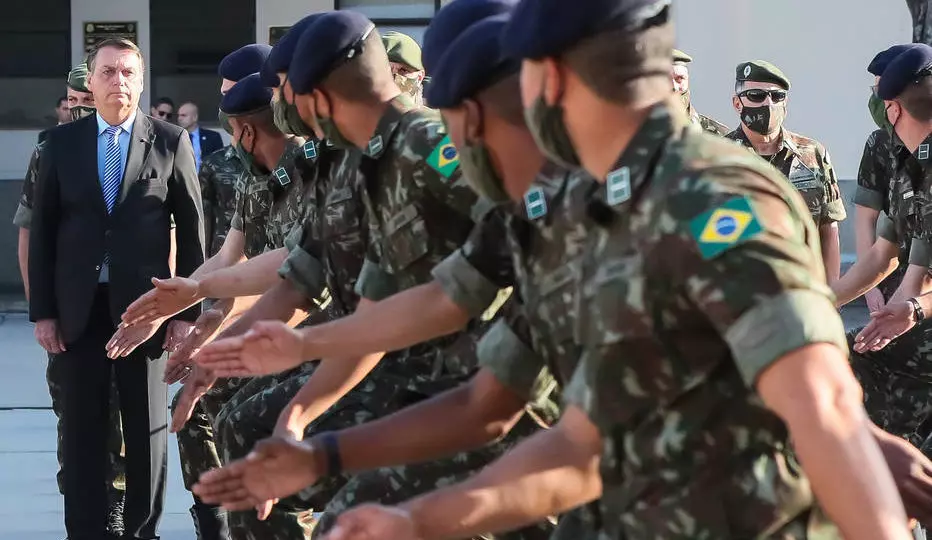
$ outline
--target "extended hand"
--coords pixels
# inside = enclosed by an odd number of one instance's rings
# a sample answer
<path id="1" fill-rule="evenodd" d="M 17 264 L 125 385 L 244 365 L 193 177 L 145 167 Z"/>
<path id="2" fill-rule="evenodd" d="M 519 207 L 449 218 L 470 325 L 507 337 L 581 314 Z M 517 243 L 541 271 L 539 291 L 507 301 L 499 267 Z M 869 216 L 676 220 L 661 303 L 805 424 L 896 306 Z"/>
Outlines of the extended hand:
<path id="1" fill-rule="evenodd" d="M 152 278 L 154 289 L 147 292 L 128 306 L 122 317 L 123 322 L 130 325 L 153 321 L 170 317 L 194 305 L 202 299 L 198 291 L 199 287 L 198 281 L 188 278 L 174 277 L 163 280 L 156 278 Z"/>
<path id="2" fill-rule="evenodd" d="M 198 352 L 201 346 L 216 336 L 224 320 L 224 312 L 217 309 L 211 309 L 200 314 L 193 329 L 170 354 L 165 369 L 164 381 L 169 385 L 182 379 L 188 374 L 193 363 L 192 356 Z"/>
<path id="3" fill-rule="evenodd" d="M 892 341 L 915 326 L 912 306 L 907 302 L 899 302 L 888 304 L 878 311 L 871 313 L 871 322 L 856 336 L 854 348 L 855 352 L 875 351 L 880 350 Z"/>
<path id="4" fill-rule="evenodd" d="M 202 475 L 199 481 L 193 488 L 193 492 L 206 504 L 221 504 L 226 510 L 241 511 L 264 506 L 271 501 L 294 494 L 315 483 L 321 477 L 314 450 L 308 443 L 282 438 L 273 437 L 259 442 L 247 457 L 233 462 L 221 468 L 212 470 Z"/>
<path id="5" fill-rule="evenodd" d="M 375 540 L 379 539 L 406 540 L 421 540 L 414 522 L 410 514 L 402 509 L 372 504 L 364 504 L 345 512 L 339 516 L 330 532 L 325 536 L 323 540 Z"/>
<path id="6" fill-rule="evenodd" d="M 885 306 L 885 300 L 880 290 L 876 288 L 873 288 L 865 293 L 865 301 L 870 313 L 878 311 Z"/>
<path id="7" fill-rule="evenodd" d="M 176 433 L 181 430 L 186 423 L 190 418 L 195 406 L 200 399 L 215 384 L 217 377 L 207 369 L 196 366 L 185 380 L 184 384 L 180 392 L 179 399 L 172 417 L 171 426 L 171 432 Z"/>
<path id="8" fill-rule="evenodd" d="M 156 333 L 161 325 L 162 320 L 160 319 L 151 322 L 138 324 L 129 326 L 121 324 L 106 345 L 107 357 L 111 359 L 115 359 L 127 356 L 135 350 L 138 346 L 147 341 Z"/>
<path id="9" fill-rule="evenodd" d="M 251 377 L 279 373 L 300 365 L 302 361 L 302 336 L 300 332 L 289 327 L 284 323 L 277 321 L 264 321 L 257 323 L 243 336 L 219 340 L 204 347 L 195 358 L 196 363 L 209 369 L 219 377 Z"/>
<path id="10" fill-rule="evenodd" d="M 63 339 L 61 335 L 57 320 L 51 319 L 46 319 L 37 321 L 35 328 L 34 334 L 38 343 L 48 352 L 54 354 L 62 353 L 66 350 Z"/>

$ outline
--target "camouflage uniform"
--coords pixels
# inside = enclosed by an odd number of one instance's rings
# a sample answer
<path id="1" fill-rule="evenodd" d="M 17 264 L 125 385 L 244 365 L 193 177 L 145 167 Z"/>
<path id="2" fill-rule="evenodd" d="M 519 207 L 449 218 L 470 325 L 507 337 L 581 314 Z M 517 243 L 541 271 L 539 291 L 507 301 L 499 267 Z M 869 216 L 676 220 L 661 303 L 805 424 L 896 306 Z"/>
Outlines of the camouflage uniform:
<path id="1" fill-rule="evenodd" d="M 374 300 L 430 281 L 432 268 L 466 241 L 483 206 L 458 172 L 458 155 L 447 137 L 438 112 L 413 107 L 408 97 L 403 94 L 393 101 L 380 121 L 359 166 L 364 179 L 360 192 L 368 223 L 368 252 L 355 288 L 361 296 Z M 340 512 L 362 502 L 397 503 L 440 486 L 463 479 L 498 457 L 514 444 L 519 437 L 536 429 L 535 423 L 524 418 L 506 439 L 476 451 L 460 453 L 449 459 L 373 471 L 354 476 L 328 504 L 312 537 L 318 538 L 329 529 Z M 457 386 L 469 378 L 477 369 L 476 342 L 484 324 L 471 323 L 467 330 L 407 349 L 378 367 L 378 383 L 397 386 L 396 404 L 400 408 Z M 545 538 L 549 533 L 549 526 L 527 528 L 510 536 L 517 538 Z"/>
<path id="2" fill-rule="evenodd" d="M 111 504 L 121 504 L 125 487 L 125 468 L 122 429 L 119 410 L 117 388 L 114 376 L 111 380 L 111 397 L 110 418 L 111 427 L 107 445 L 108 446 L 109 474 L 107 481 L 109 489 Z M 57 454 L 59 465 L 57 476 L 58 489 L 63 495 L 62 414 L 63 397 L 60 380 L 63 375 L 56 355 L 49 353 L 46 375 L 53 411 L 58 419 L 57 432 Z M 30 160 L 24 181 L 20 200 L 15 212 L 13 222 L 17 227 L 28 230 L 31 225 L 34 189 L 44 142 L 40 142 L 35 148 Z"/>
<path id="3" fill-rule="evenodd" d="M 572 175 L 557 166 L 548 164 L 538 175 L 517 212 L 505 212 L 501 206 L 486 214 L 463 247 L 434 269 L 434 275 L 450 299 L 471 313 L 478 313 L 499 288 L 516 285 L 522 309 L 497 322 L 482 339 L 479 346 L 480 365 L 491 372 L 501 383 L 528 400 L 530 409 L 549 424 L 559 417 L 561 405 L 555 401 L 557 389 L 564 389 L 578 365 L 580 349 L 573 339 L 574 284 L 590 224 L 583 211 L 586 198 L 597 184 L 584 174 Z M 597 506 L 593 503 L 562 516 L 552 540 L 573 540 L 596 539 L 600 519 Z"/>
<path id="4" fill-rule="evenodd" d="M 564 397 L 588 415 L 604 437 L 600 474 L 607 485 L 623 484 L 624 489 L 604 492 L 601 502 L 605 538 L 840 538 L 840 534 L 817 506 L 809 482 L 791 452 L 787 426 L 765 405 L 753 386 L 758 375 L 786 354 L 812 343 L 829 343 L 845 348 L 843 326 L 825 281 L 818 235 L 804 202 L 774 170 L 734 146 L 687 128 L 688 119 L 669 103 L 656 106 L 606 177 L 605 185 L 591 194 L 587 209 L 598 224 L 587 237 L 578 284 L 575 338 L 583 347 L 582 358 Z"/>
<path id="5" fill-rule="evenodd" d="M 236 193 L 236 184 L 240 178 L 247 174 L 233 147 L 229 146 L 216 151 L 203 159 L 199 174 L 204 212 L 205 235 L 208 245 L 208 257 L 215 255 L 221 248 L 228 232 L 235 211 Z"/>
<path id="6" fill-rule="evenodd" d="M 819 226 L 841 221 L 846 218 L 846 213 L 835 173 L 826 150 L 821 144 L 816 141 L 783 129 L 781 149 L 772 156 L 762 156 L 785 175 L 802 196 L 808 206 L 813 219 Z M 725 137 L 754 150 L 743 130 L 740 126 Z"/>
<path id="7" fill-rule="evenodd" d="M 915 43 L 923 43 L 932 45 L 932 10 L 928 0 L 905 0 L 908 6 L 911 14 L 913 25 L 913 37 L 912 41 Z"/>
<path id="8" fill-rule="evenodd" d="M 698 113 L 694 108 L 690 106 L 688 111 L 690 116 L 691 123 L 696 126 L 709 133 L 721 136 L 726 136 L 731 131 L 728 127 L 721 123 L 709 117 Z"/>
<path id="9" fill-rule="evenodd" d="M 931 433 L 920 425 L 932 412 L 932 320 L 925 320 L 912 330 L 879 351 L 851 354 L 851 361 L 854 372 L 864 389 L 866 408 L 872 420 L 886 431 L 905 438 L 920 448 Z M 898 154 L 895 160 L 885 203 L 890 217 L 881 219 L 878 228 L 878 236 L 900 246 L 901 267 L 911 264 L 928 267 L 932 266 L 932 238 L 929 234 L 930 190 L 932 186 L 932 171 L 927 154 L 932 137 L 917 149 L 916 155 Z M 857 331 L 849 333 L 849 343 L 853 344 Z"/>

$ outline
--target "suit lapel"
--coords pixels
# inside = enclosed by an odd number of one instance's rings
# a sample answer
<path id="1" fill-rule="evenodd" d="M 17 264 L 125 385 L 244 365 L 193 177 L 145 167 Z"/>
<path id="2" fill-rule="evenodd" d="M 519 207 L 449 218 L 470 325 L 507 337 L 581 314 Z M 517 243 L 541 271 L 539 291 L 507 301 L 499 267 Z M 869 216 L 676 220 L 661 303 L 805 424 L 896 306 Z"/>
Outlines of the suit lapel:
<path id="1" fill-rule="evenodd" d="M 136 115 L 128 149 L 128 157 L 117 205 L 123 202 L 134 182 L 138 179 L 148 157 L 154 138 L 154 131 L 148 118 L 140 109 Z"/>

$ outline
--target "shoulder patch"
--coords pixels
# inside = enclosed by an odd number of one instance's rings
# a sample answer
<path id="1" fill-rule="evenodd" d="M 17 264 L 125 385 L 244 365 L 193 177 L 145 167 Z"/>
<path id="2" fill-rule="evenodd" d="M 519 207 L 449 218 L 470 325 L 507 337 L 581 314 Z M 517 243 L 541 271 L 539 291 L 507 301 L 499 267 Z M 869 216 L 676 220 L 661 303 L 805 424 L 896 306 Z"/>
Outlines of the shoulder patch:
<path id="1" fill-rule="evenodd" d="M 303 145 L 304 158 L 307 160 L 312 160 L 317 158 L 317 150 L 316 145 L 314 141 L 308 141 Z"/>
<path id="2" fill-rule="evenodd" d="M 444 178 L 449 178 L 455 171 L 459 164 L 459 156 L 458 152 L 448 136 L 445 136 L 427 158 L 427 164 L 439 172 Z"/>
<path id="3" fill-rule="evenodd" d="M 762 232 L 762 228 L 752 207 L 747 197 L 737 197 L 728 201 L 717 208 L 699 215 L 690 222 L 690 231 L 697 243 L 700 252 L 704 260 L 710 260 L 724 252 L 757 236 Z"/>
<path id="4" fill-rule="evenodd" d="M 274 174 L 280 186 L 284 187 L 290 184 L 291 180 L 287 170 L 283 167 L 278 167 L 280 168 L 275 169 Z"/>
<path id="5" fill-rule="evenodd" d="M 547 214 L 547 201 L 543 189 L 537 186 L 533 186 L 524 194 L 524 199 L 527 217 L 531 220 L 535 220 Z"/>

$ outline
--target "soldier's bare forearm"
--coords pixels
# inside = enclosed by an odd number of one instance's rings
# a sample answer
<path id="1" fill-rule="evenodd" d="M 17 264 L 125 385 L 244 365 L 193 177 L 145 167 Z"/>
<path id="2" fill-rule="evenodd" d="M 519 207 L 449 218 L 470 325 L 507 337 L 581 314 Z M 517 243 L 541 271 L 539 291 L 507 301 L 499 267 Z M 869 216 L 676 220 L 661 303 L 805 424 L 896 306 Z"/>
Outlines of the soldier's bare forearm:
<path id="1" fill-rule="evenodd" d="M 211 272 L 199 280 L 199 290 L 204 297 L 215 298 L 230 298 L 242 296 L 260 295 L 282 280 L 276 272 L 284 261 L 288 252 L 283 248 L 268 252 L 230 267 Z"/>
<path id="2" fill-rule="evenodd" d="M 27 303 L 30 295 L 28 269 L 29 249 L 29 228 L 20 228 L 18 235 L 18 243 L 17 250 L 19 267 L 24 286 Z"/>
<path id="3" fill-rule="evenodd" d="M 304 356 L 308 358 L 319 357 L 356 357 L 376 352 L 398 350 L 461 330 L 469 322 L 469 314 L 446 295 L 438 282 L 432 282 L 409 289 L 378 302 L 362 299 L 354 314 L 333 322 L 303 329 Z"/>
<path id="4" fill-rule="evenodd" d="M 340 454 L 344 470 L 355 472 L 445 458 L 455 453 L 480 447 L 507 434 L 523 413 L 524 400 L 504 386 L 488 370 L 482 369 L 470 382 L 386 417 L 340 431 L 338 435 Z"/>
<path id="5" fill-rule="evenodd" d="M 824 268 L 825 270 L 827 283 L 831 285 L 839 280 L 840 276 L 840 265 L 841 261 L 839 232 L 837 223 L 830 223 L 832 224 L 821 225 L 819 229 Z"/>
<path id="6" fill-rule="evenodd" d="M 556 427 L 530 437 L 478 474 L 463 483 L 438 490 L 409 501 L 402 506 L 411 513 L 421 537 L 432 539 L 461 538 L 509 530 L 533 523 L 596 499 L 601 495 L 602 487 L 598 469 L 601 447 L 598 431 L 578 408 L 570 407 Z"/>
<path id="7" fill-rule="evenodd" d="M 855 211 L 855 229 L 856 253 L 858 260 L 866 257 L 876 239 L 876 230 L 879 211 L 874 209 L 858 205 Z"/>
<path id="8" fill-rule="evenodd" d="M 866 257 L 857 261 L 840 279 L 831 285 L 833 291 L 836 297 L 836 306 L 842 306 L 854 300 L 876 286 L 888 275 L 895 270 L 898 265 L 897 257 L 899 250 L 897 246 L 882 238 L 878 238 Z"/>
<path id="9" fill-rule="evenodd" d="M 841 350 L 830 344 L 816 344 L 807 346 L 785 355 L 765 370 L 758 380 L 757 388 L 767 405 L 786 422 L 802 464 L 822 505 L 841 529 L 846 539 L 909 539 L 906 516 L 892 477 L 872 432 L 872 428 L 863 409 L 861 390 L 850 369 Z"/>
<path id="10" fill-rule="evenodd" d="M 308 312 L 301 308 L 306 304 L 306 299 L 287 280 L 279 279 L 280 280 L 261 296 L 238 297 L 235 302 L 234 313 L 242 308 L 235 321 L 222 332 L 219 338 L 226 338 L 241 335 L 250 329 L 255 322 L 266 320 L 277 320 L 285 322 L 292 326 L 297 324 L 307 317 Z"/>

